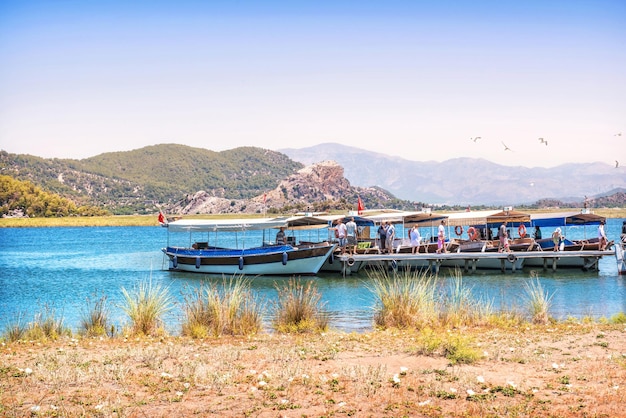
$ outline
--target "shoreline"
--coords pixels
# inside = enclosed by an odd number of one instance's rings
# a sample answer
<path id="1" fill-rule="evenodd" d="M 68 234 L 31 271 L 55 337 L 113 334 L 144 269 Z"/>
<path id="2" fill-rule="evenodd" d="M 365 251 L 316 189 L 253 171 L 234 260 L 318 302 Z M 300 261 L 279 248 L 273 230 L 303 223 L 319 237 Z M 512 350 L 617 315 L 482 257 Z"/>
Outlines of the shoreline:
<path id="1" fill-rule="evenodd" d="M 95 217 L 76 217 L 54 218 L 0 218 L 0 228 L 18 227 L 84 227 L 107 226 L 158 226 L 157 213 L 149 215 L 115 215 Z M 601 208 L 592 211 L 596 214 L 608 218 L 617 219 L 626 218 L 626 208 Z M 190 215 L 185 217 L 192 219 L 215 219 L 248 217 L 252 218 L 262 216 L 257 214 L 210 214 L 208 215 Z M 527 210 L 526 213 L 543 213 L 568 211 L 565 209 L 553 210 Z"/>

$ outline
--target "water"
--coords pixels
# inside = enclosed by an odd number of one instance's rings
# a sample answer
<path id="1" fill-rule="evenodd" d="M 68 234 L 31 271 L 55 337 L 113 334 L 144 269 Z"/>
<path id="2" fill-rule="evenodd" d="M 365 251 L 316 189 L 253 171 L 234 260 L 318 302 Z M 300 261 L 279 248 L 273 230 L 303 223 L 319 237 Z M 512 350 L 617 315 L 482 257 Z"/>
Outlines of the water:
<path id="1" fill-rule="evenodd" d="M 77 330 L 88 306 L 87 299 L 94 301 L 104 294 L 108 298 L 112 322 L 118 327 L 127 323 L 127 318 L 120 307 L 123 299 L 121 289 L 130 290 L 144 279 L 166 286 L 177 303 L 176 308 L 165 319 L 169 331 L 175 334 L 179 332 L 182 315 L 181 303 L 184 296 L 204 280 L 222 281 L 221 277 L 208 277 L 200 274 L 171 272 L 166 270 L 167 264 L 160 250 L 167 242 L 167 229 L 159 227 L 61 227 L 57 228 L 0 228 L 0 327 L 12 322 L 21 314 L 26 321 L 31 321 L 35 314 L 51 308 L 72 329 Z M 559 319 L 588 316 L 609 317 L 619 312 L 626 312 L 626 277 L 618 275 L 614 255 L 600 261 L 600 271 L 560 270 L 556 272 L 537 270 L 542 285 L 549 294 L 553 295 L 551 315 Z M 333 273 L 320 273 L 315 279 L 323 301 L 334 316 L 330 326 L 345 331 L 361 331 L 371 329 L 375 298 L 367 286 L 369 278 L 365 271 L 345 278 Z M 529 280 L 530 270 L 515 273 L 481 272 L 463 276 L 463 283 L 472 290 L 475 297 L 492 302 L 496 309 L 523 306 L 524 289 Z M 263 302 L 276 299 L 275 283 L 288 279 L 284 277 L 257 277 L 252 282 L 253 290 Z M 568 228 L 566 235 L 571 239 L 596 236 L 595 227 Z M 609 239 L 618 240 L 623 219 L 608 219 L 606 228 Z"/>

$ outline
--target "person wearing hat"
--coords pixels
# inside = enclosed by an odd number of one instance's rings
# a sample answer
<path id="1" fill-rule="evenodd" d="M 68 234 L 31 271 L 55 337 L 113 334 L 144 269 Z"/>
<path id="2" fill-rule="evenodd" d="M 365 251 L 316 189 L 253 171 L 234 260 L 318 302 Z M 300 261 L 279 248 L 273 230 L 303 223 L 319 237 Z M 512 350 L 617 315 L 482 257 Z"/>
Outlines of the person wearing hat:
<path id="1" fill-rule="evenodd" d="M 554 251 L 559 251 L 559 247 L 562 239 L 563 239 L 563 237 L 561 233 L 561 230 L 558 226 L 553 233 L 552 236 L 552 240 L 554 244 L 553 252 Z"/>

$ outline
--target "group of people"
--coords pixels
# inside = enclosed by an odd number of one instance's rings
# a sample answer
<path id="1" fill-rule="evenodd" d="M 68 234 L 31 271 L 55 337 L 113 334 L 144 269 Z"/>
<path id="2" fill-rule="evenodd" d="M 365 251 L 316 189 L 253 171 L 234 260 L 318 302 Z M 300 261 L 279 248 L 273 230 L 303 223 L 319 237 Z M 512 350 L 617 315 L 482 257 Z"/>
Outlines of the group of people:
<path id="1" fill-rule="evenodd" d="M 383 221 L 379 227 L 377 231 L 378 236 L 380 241 L 379 247 L 380 253 L 393 253 L 393 244 L 395 237 L 395 227 L 391 222 L 387 221 Z"/>
<path id="2" fill-rule="evenodd" d="M 337 219 L 337 225 L 335 229 L 335 237 L 337 238 L 339 246 L 341 249 L 342 254 L 354 255 L 356 250 L 357 242 L 357 226 L 353 216 L 351 217 L 348 222 L 344 224 L 342 219 Z"/>

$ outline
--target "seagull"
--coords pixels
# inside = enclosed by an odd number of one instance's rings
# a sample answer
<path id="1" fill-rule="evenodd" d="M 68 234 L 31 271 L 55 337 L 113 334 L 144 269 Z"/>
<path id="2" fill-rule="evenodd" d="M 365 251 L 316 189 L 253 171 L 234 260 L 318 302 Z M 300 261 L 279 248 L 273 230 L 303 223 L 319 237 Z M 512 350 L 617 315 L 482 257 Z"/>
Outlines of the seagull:
<path id="1" fill-rule="evenodd" d="M 512 151 L 502 140 L 501 142 L 504 147 L 504 150 L 507 151 Z"/>
<path id="2" fill-rule="evenodd" d="M 622 136 L 622 134 L 620 131 L 619 133 L 617 133 L 613 136 Z"/>
<path id="3" fill-rule="evenodd" d="M 537 139 L 541 142 L 539 143 L 544 143 L 547 147 L 548 143 L 548 141 L 541 137 Z"/>
<path id="4" fill-rule="evenodd" d="M 478 137 L 473 138 L 469 138 L 474 142 L 477 142 L 477 140 L 482 139 L 479 135 Z"/>
<path id="5" fill-rule="evenodd" d="M 615 160 L 615 168 L 618 168 L 619 167 L 619 163 L 618 160 Z"/>

